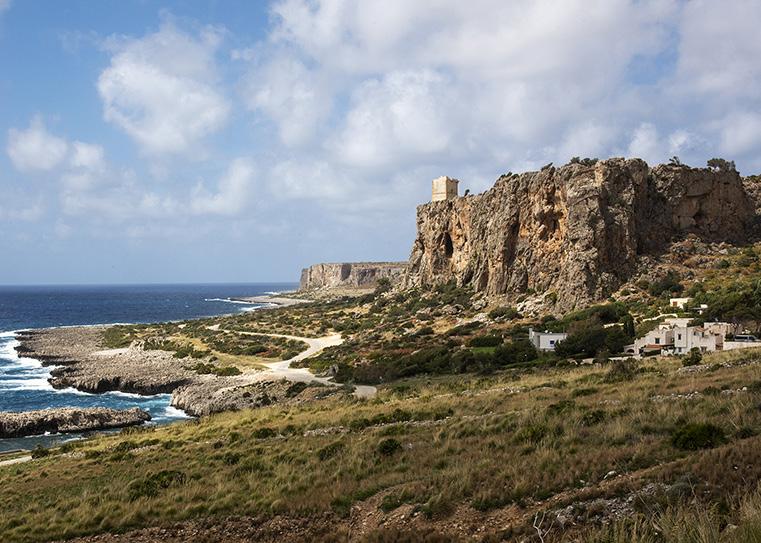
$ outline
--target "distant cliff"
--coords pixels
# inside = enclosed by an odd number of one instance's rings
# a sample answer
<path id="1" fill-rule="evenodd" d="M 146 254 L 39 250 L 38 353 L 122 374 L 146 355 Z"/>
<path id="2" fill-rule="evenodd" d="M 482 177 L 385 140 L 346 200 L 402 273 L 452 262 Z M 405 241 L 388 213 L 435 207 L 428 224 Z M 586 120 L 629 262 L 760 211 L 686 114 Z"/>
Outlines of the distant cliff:
<path id="1" fill-rule="evenodd" d="M 542 292 L 554 291 L 555 310 L 566 311 L 606 298 L 633 275 L 638 255 L 658 252 L 671 240 L 691 232 L 708 241 L 742 242 L 748 238 L 755 218 L 755 203 L 743 187 L 743 180 L 734 169 L 700 169 L 679 165 L 662 165 L 651 168 L 642 160 L 609 159 L 591 164 L 573 163 L 557 168 L 551 166 L 535 172 L 504 175 L 485 193 L 420 205 L 417 211 L 417 237 L 411 253 L 409 273 L 405 280 L 407 286 L 427 286 L 452 281 L 489 294 L 518 295 L 531 291 Z"/>
<path id="2" fill-rule="evenodd" d="M 388 278 L 393 283 L 400 281 L 407 269 L 407 262 L 364 262 L 360 263 L 324 263 L 313 265 L 302 270 L 300 285 L 301 290 L 330 287 L 372 287 L 376 285 L 378 280 L 382 278 Z"/>

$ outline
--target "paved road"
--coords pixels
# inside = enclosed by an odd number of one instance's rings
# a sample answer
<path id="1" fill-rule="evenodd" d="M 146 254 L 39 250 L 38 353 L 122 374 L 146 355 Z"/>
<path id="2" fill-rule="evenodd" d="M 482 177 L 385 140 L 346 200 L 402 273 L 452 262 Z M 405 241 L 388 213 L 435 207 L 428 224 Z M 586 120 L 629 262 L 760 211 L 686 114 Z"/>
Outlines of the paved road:
<path id="1" fill-rule="evenodd" d="M 268 370 L 247 372 L 241 377 L 249 382 L 256 382 L 264 380 L 272 380 L 285 379 L 295 382 L 315 382 L 330 386 L 340 386 L 342 385 L 326 378 L 317 377 L 306 368 L 291 368 L 292 363 L 314 356 L 326 348 L 343 344 L 343 339 L 340 334 L 335 334 L 318 338 L 310 338 L 279 334 L 259 332 L 249 332 L 221 329 L 216 325 L 208 328 L 218 331 L 235 333 L 245 335 L 262 335 L 282 338 L 304 342 L 309 346 L 306 350 L 287 360 L 263 364 Z M 362 385 L 355 385 L 353 395 L 358 398 L 373 398 L 377 392 L 377 387 Z"/>

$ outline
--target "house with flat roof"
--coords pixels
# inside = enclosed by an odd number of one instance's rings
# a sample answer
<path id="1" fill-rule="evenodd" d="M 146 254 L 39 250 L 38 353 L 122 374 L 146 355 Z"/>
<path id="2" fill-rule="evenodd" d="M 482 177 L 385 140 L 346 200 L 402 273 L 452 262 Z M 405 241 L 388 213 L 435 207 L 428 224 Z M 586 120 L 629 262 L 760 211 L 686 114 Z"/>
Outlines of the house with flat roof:
<path id="1" fill-rule="evenodd" d="M 684 310 L 689 302 L 693 299 L 689 297 L 682 297 L 680 298 L 670 298 L 669 303 L 670 307 L 679 309 Z"/>
<path id="2" fill-rule="evenodd" d="M 566 339 L 568 335 L 567 333 L 557 332 L 551 332 L 547 331 L 543 332 L 537 332 L 530 328 L 529 331 L 529 339 L 536 349 L 542 351 L 553 351 L 558 343 Z"/>

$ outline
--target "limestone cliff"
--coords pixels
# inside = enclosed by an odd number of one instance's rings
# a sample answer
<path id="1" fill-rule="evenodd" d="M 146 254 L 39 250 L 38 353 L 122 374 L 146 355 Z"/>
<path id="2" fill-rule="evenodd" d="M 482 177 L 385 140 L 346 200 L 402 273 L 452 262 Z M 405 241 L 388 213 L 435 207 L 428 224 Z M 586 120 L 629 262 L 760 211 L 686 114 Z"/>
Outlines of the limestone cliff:
<path id="1" fill-rule="evenodd" d="M 506 175 L 499 178 L 491 189 L 481 194 L 421 205 L 417 211 L 417 238 L 412 249 L 407 286 L 424 286 L 453 281 L 489 294 L 517 296 L 528 291 L 552 292 L 556 311 L 566 311 L 606 298 L 635 272 L 638 255 L 656 252 L 674 238 L 692 233 L 706 240 L 740 242 L 747 238 L 754 219 L 754 207 L 743 186 L 743 180 L 736 171 L 717 171 L 662 164 L 651 169 L 643 160 L 615 158 L 589 165 L 574 163 L 558 168 L 546 167 L 540 171 Z"/>
<path id="2" fill-rule="evenodd" d="M 407 262 L 365 262 L 363 263 L 325 263 L 313 265 L 302 270 L 300 285 L 301 290 L 308 290 L 317 288 L 350 287 L 372 287 L 376 285 L 378 280 L 382 278 L 388 278 L 393 283 L 398 281 L 405 273 L 407 269 Z"/>

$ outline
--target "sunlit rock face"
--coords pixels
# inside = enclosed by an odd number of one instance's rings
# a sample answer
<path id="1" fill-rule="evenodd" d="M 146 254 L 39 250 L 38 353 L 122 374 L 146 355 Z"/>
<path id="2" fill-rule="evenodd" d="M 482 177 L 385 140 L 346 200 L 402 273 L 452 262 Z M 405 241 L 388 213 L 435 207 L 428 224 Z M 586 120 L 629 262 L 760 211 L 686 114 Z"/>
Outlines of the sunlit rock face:
<path id="1" fill-rule="evenodd" d="M 556 311 L 568 311 L 606 298 L 634 274 L 638 256 L 657 252 L 671 241 L 687 234 L 693 234 L 707 241 L 742 242 L 749 237 L 754 218 L 754 205 L 743 187 L 743 180 L 736 171 L 718 171 L 675 165 L 662 165 L 651 168 L 642 160 L 614 158 L 592 164 L 572 163 L 559 168 L 549 166 L 540 171 L 504 175 L 485 193 L 423 204 L 417 209 L 417 236 L 411 253 L 406 286 L 426 286 L 455 281 L 489 294 L 518 296 L 527 292 L 552 292 Z"/>

